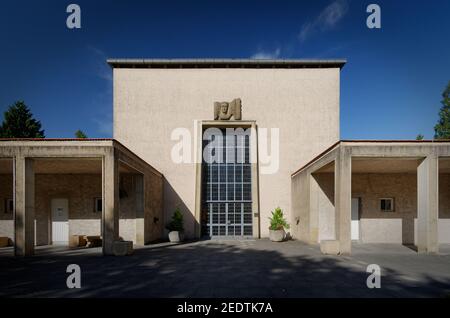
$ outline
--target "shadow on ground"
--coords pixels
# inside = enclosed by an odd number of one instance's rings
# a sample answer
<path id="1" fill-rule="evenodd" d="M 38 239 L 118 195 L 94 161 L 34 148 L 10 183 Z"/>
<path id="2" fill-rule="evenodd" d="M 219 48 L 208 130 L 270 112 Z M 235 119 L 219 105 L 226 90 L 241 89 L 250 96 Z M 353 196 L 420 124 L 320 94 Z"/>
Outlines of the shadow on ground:
<path id="1" fill-rule="evenodd" d="M 383 268 L 381 289 L 368 289 L 366 285 L 366 265 L 351 258 L 334 257 L 321 255 L 317 248 L 295 242 L 273 243 L 268 241 L 230 242 L 205 241 L 178 245 L 163 245 L 146 247 L 136 250 L 134 255 L 126 257 L 102 257 L 99 248 L 93 251 L 79 250 L 64 250 L 59 252 L 52 248 L 40 250 L 36 256 L 25 258 L 17 258 L 0 254 L 0 297 L 7 297 L 424 297 L 445 297 L 450 289 L 450 279 L 439 279 L 426 275 L 412 281 L 401 279 L 404 275 L 393 270 Z M 66 267 L 72 263 L 80 265 L 82 273 L 82 289 L 67 289 L 66 284 Z"/>

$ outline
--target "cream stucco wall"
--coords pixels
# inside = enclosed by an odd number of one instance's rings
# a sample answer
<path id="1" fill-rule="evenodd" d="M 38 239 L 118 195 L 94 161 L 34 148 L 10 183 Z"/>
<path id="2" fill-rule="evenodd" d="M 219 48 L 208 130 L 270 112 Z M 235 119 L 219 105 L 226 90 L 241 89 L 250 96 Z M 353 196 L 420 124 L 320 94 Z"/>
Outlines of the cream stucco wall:
<path id="1" fill-rule="evenodd" d="M 37 174 L 36 178 L 35 215 L 35 245 L 46 245 L 51 243 L 51 199 L 56 198 L 67 198 L 69 202 L 69 235 L 101 235 L 101 212 L 94 212 L 94 199 L 101 196 L 101 186 L 102 178 L 100 174 Z M 136 243 L 136 206 L 135 189 L 133 181 L 134 174 L 122 174 L 121 188 L 126 194 L 120 200 L 119 234 L 123 239 L 132 241 Z M 5 200 L 13 197 L 13 174 L 0 174 L 0 236 L 5 236 L 14 240 L 14 222 L 12 213 L 5 213 Z M 160 231 L 148 226 L 149 241 L 157 239 L 161 235 Z M 157 187 L 147 187 L 155 190 L 152 201 L 157 201 Z M 153 215 L 148 215 L 148 224 L 153 224 Z"/>
<path id="2" fill-rule="evenodd" d="M 318 185 L 311 189 L 311 194 L 317 196 L 316 200 L 311 200 L 310 204 L 310 208 L 316 208 L 318 211 L 318 230 L 319 232 L 317 236 L 319 242 L 323 240 L 333 240 L 335 237 L 335 217 L 334 200 L 335 202 L 334 193 L 334 174 L 328 173 L 322 173 L 318 174 L 312 175 L 311 181 Z"/>
<path id="3" fill-rule="evenodd" d="M 417 175 L 413 173 L 352 173 L 352 198 L 360 198 L 360 241 L 364 243 L 386 243 L 413 244 L 417 242 Z M 311 202 L 311 207 L 317 206 L 319 218 L 319 240 L 334 239 L 334 175 L 330 173 L 319 173 L 313 175 L 313 180 L 318 186 L 315 191 L 318 198 L 315 202 Z M 439 173 L 439 216 L 438 225 L 439 243 L 450 243 L 450 173 Z M 395 200 L 395 212 L 381 212 L 378 199 L 392 196 Z"/>
<path id="4" fill-rule="evenodd" d="M 4 174 L 0 174 L 0 236 L 8 237 L 12 242 L 14 238 L 14 224 L 13 213 L 7 213 L 5 201 L 9 199 L 13 199 L 13 174 L 6 174 L 2 173 Z"/>
<path id="5" fill-rule="evenodd" d="M 279 128 L 280 136 L 280 165 L 277 173 L 269 175 L 260 174 L 259 185 L 260 189 L 261 235 L 268 236 L 268 218 L 271 210 L 278 206 L 282 207 L 290 220 L 290 199 L 291 173 L 318 154 L 325 148 L 339 139 L 339 68 L 305 69 L 239 69 L 195 69 L 191 68 L 171 69 L 136 69 L 114 68 L 114 136 L 144 160 L 150 163 L 165 176 L 164 196 L 165 222 L 167 222 L 176 206 L 180 206 L 185 216 L 186 236 L 192 236 L 194 232 L 195 194 L 195 164 L 176 164 L 171 159 L 171 149 L 176 142 L 170 139 L 172 131 L 177 128 L 187 128 L 194 135 L 194 120 L 213 120 L 213 102 L 218 101 L 230 101 L 237 97 L 242 99 L 242 120 L 256 120 L 257 128 Z M 259 138 L 259 149 L 261 149 L 261 138 Z"/>

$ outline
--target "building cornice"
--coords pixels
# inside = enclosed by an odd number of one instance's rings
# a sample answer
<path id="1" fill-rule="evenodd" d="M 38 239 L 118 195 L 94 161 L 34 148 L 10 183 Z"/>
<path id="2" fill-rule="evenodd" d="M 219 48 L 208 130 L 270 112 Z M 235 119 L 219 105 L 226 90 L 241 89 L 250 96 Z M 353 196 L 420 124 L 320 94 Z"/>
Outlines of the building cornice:
<path id="1" fill-rule="evenodd" d="M 329 59 L 325 60 L 315 59 L 118 59 L 113 58 L 107 59 L 107 63 L 113 68 L 341 68 L 346 64 L 346 59 Z"/>

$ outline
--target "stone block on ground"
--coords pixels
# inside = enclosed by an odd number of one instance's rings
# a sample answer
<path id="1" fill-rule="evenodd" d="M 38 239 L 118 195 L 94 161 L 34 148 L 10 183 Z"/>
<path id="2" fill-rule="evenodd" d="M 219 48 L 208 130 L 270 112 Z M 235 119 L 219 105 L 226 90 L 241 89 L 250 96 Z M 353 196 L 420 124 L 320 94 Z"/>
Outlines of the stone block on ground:
<path id="1" fill-rule="evenodd" d="M 320 249 L 323 254 L 330 255 L 339 255 L 340 253 L 340 246 L 339 241 L 335 240 L 322 240 L 320 243 Z"/>
<path id="2" fill-rule="evenodd" d="M 131 241 L 115 241 L 113 244 L 113 254 L 116 256 L 123 256 L 132 254 L 133 250 L 133 242 Z"/>

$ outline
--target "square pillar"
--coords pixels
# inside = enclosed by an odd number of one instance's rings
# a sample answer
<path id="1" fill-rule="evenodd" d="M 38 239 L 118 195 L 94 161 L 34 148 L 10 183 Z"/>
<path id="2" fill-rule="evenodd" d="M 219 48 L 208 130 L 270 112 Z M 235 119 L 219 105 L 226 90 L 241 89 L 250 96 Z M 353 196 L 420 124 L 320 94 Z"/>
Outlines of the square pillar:
<path id="1" fill-rule="evenodd" d="M 291 228 L 296 238 L 303 242 L 310 243 L 310 217 L 309 194 L 309 184 L 307 179 L 310 174 L 306 171 L 301 171 L 292 179 L 291 188 L 291 207 L 293 211 L 291 221 Z M 305 185 L 308 184 L 308 187 Z"/>
<path id="2" fill-rule="evenodd" d="M 202 121 L 198 120 L 194 120 L 194 132 L 193 136 L 194 140 L 194 162 L 196 171 L 195 178 L 195 213 L 194 234 L 194 238 L 201 238 L 201 231 L 202 191 L 202 171 L 203 149 L 202 147 L 203 143 L 203 126 Z"/>
<path id="3" fill-rule="evenodd" d="M 252 123 L 250 130 L 250 151 L 251 173 L 251 182 L 252 204 L 252 211 L 253 215 L 252 219 L 253 227 L 252 229 L 254 239 L 260 239 L 260 222 L 259 199 L 259 179 L 258 156 L 258 136 L 256 123 Z"/>
<path id="4" fill-rule="evenodd" d="M 113 243 L 119 239 L 119 210 L 120 206 L 119 193 L 119 168 L 118 153 L 116 149 L 111 149 L 103 158 L 102 162 L 103 170 L 102 178 L 103 198 L 102 225 L 102 233 L 103 241 L 102 239 L 103 255 L 114 255 L 113 250 Z"/>
<path id="5" fill-rule="evenodd" d="M 135 219 L 136 226 L 135 233 L 135 240 L 136 244 L 141 245 L 145 245 L 145 230 L 144 203 L 145 205 L 144 196 L 144 175 L 139 174 L 133 176 L 134 181 L 135 197 L 135 214 L 136 212 Z"/>
<path id="6" fill-rule="evenodd" d="M 35 227 L 34 223 L 35 215 L 35 177 L 32 159 L 18 156 L 14 160 L 14 219 L 15 235 L 14 254 L 17 256 L 28 256 L 34 254 L 35 236 Z"/>
<path id="7" fill-rule="evenodd" d="M 417 194 L 418 220 L 417 245 L 418 253 L 438 253 L 438 206 L 439 202 L 438 187 L 438 157 L 432 154 L 424 159 L 419 165 L 417 169 Z"/>
<path id="8" fill-rule="evenodd" d="M 350 149 L 341 146 L 340 152 L 337 156 L 335 163 L 335 230 L 336 240 L 339 241 L 340 250 L 340 254 L 351 254 L 351 183 L 352 179 L 351 162 L 351 154 Z"/>
<path id="9" fill-rule="evenodd" d="M 312 244 L 317 244 L 319 241 L 319 191 L 321 191 L 317 181 L 310 173 L 307 173 L 306 178 L 307 178 L 307 182 L 306 186 L 309 194 L 307 198 L 308 200 L 309 210 L 310 219 L 309 220 L 309 235 L 310 233 L 309 242 Z"/>

